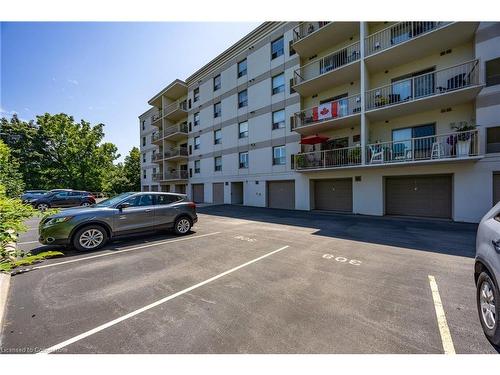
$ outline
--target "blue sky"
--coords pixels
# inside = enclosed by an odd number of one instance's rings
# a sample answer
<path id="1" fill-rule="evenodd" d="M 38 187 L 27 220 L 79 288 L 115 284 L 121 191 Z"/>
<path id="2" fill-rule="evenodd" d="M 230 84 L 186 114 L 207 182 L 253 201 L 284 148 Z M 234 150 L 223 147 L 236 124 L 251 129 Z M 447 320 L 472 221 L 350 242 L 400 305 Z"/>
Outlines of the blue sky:
<path id="1" fill-rule="evenodd" d="M 260 24 L 258 23 L 181 23 L 177 22 L 149 23 L 42 23 L 33 22 L 29 23 L 0 23 L 1 66 L 0 71 L 0 116 L 9 116 L 15 111 L 20 118 L 28 120 L 46 112 L 72 114 L 78 122 L 82 118 L 94 124 L 101 122 L 105 124 L 106 140 L 116 144 L 123 158 L 133 146 L 139 146 L 138 115 L 148 109 L 147 100 L 176 78 L 184 79 Z"/>

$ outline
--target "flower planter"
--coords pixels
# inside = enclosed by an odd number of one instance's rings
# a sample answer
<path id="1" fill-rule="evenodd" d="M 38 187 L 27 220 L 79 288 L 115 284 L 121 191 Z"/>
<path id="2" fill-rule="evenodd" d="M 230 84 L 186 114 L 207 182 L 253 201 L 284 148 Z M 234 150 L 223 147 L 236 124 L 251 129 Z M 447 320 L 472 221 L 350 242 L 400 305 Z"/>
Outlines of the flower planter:
<path id="1" fill-rule="evenodd" d="M 468 157 L 470 153 L 471 140 L 469 139 L 467 140 L 462 140 L 464 141 L 459 140 L 456 145 L 457 157 Z"/>

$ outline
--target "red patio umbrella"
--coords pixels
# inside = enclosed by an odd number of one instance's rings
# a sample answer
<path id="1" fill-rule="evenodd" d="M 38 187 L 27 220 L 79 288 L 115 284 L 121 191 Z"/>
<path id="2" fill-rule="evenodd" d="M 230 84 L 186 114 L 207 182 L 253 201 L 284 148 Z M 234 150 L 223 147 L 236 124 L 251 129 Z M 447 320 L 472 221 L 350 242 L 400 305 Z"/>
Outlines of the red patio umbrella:
<path id="1" fill-rule="evenodd" d="M 312 135 L 304 137 L 301 139 L 300 144 L 305 144 L 310 145 L 319 144 L 327 141 L 330 137 L 319 135 L 315 134 L 317 135 Z"/>

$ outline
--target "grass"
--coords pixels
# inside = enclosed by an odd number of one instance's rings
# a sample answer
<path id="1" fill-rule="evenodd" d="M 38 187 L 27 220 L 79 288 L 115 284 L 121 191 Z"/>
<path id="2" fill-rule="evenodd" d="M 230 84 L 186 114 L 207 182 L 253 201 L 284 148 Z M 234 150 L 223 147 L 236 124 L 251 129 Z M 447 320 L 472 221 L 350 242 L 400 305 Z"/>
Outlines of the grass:
<path id="1" fill-rule="evenodd" d="M 64 256 L 64 253 L 57 251 L 47 251 L 34 255 L 29 255 L 25 257 L 15 261 L 11 261 L 0 263 L 0 271 L 7 272 L 11 271 L 16 268 L 20 267 L 27 266 L 42 262 L 43 260 L 56 257 Z"/>

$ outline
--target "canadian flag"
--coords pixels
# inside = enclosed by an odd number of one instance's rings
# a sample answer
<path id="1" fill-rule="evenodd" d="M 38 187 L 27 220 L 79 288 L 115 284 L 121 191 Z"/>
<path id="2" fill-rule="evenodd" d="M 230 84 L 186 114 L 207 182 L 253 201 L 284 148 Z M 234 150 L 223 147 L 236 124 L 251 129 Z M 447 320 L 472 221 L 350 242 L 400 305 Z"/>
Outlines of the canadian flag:
<path id="1" fill-rule="evenodd" d="M 338 102 L 334 101 L 335 102 L 331 102 L 325 103 L 313 108 L 313 120 L 316 121 L 332 118 L 334 118 L 338 116 Z"/>

